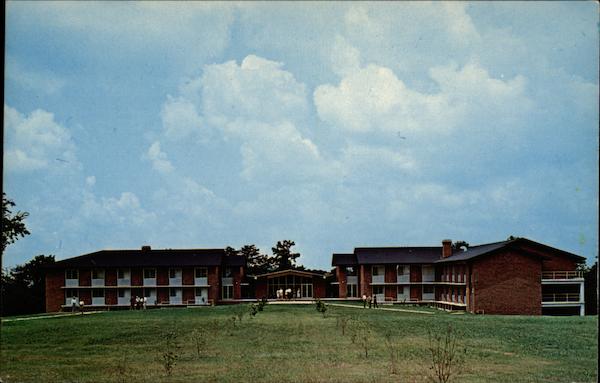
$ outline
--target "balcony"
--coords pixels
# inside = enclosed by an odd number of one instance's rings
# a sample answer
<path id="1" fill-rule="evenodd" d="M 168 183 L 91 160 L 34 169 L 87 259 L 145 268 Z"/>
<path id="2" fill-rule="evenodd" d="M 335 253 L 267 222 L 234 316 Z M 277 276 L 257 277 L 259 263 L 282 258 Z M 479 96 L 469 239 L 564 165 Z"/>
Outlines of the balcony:
<path id="1" fill-rule="evenodd" d="M 543 294 L 542 298 L 542 302 L 544 303 L 553 302 L 559 303 L 572 302 L 580 302 L 580 294 L 578 293 L 553 293 L 551 294 Z"/>
<path id="2" fill-rule="evenodd" d="M 233 284 L 233 278 L 231 277 L 223 277 L 222 280 L 222 285 L 225 286 L 232 286 Z"/>
<path id="3" fill-rule="evenodd" d="M 542 272 L 542 280 L 564 280 L 583 279 L 583 271 L 548 271 L 546 272 Z"/>
<path id="4" fill-rule="evenodd" d="M 208 285 L 208 281 L 207 277 L 196 277 L 194 280 L 194 284 L 197 286 L 204 286 Z"/>
<path id="5" fill-rule="evenodd" d="M 353 285 L 357 285 L 358 284 L 358 280 L 357 276 L 347 276 L 347 284 Z"/>
<path id="6" fill-rule="evenodd" d="M 143 278 L 143 285 L 146 286 L 156 286 L 156 278 Z"/>
<path id="7" fill-rule="evenodd" d="M 182 284 L 182 278 L 180 277 L 177 277 L 173 278 L 169 278 L 169 285 L 174 286 L 181 286 Z"/>
<path id="8" fill-rule="evenodd" d="M 104 278 L 93 278 L 91 281 L 91 285 L 94 286 L 100 286 L 100 287 L 104 286 L 105 281 Z"/>
<path id="9" fill-rule="evenodd" d="M 384 276 L 385 275 L 373 275 L 371 284 L 384 284 L 385 281 Z"/>
<path id="10" fill-rule="evenodd" d="M 401 274 L 397 275 L 397 282 L 400 283 L 406 283 L 410 282 L 410 275 L 408 274 Z"/>
<path id="11" fill-rule="evenodd" d="M 79 283 L 78 279 L 65 279 L 65 287 L 76 287 L 80 284 Z"/>
<path id="12" fill-rule="evenodd" d="M 117 286 L 129 286 L 131 285 L 131 281 L 130 278 L 120 278 L 118 279 L 117 280 Z"/>

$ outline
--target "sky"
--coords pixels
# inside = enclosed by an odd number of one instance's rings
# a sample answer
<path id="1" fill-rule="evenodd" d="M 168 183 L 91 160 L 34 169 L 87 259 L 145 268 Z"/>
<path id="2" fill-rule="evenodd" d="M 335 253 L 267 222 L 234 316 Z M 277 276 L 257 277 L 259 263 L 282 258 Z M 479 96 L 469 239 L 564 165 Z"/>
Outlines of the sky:
<path id="1" fill-rule="evenodd" d="M 19 210 L 30 212 L 26 222 L 31 234 L 7 248 L 3 266 L 22 264 L 40 253 L 62 259 L 104 249 L 171 248 L 219 248 L 255 244 L 267 255 L 278 240 L 293 239 L 305 267 L 329 269 L 333 252 L 350 252 L 357 246 L 437 246 L 446 238 L 477 244 L 504 240 L 511 235 L 523 237 L 587 257 L 591 265 L 598 255 L 598 4 L 594 2 L 352 2 L 262 3 L 172 2 L 7 2 L 6 7 L 3 189 Z"/>

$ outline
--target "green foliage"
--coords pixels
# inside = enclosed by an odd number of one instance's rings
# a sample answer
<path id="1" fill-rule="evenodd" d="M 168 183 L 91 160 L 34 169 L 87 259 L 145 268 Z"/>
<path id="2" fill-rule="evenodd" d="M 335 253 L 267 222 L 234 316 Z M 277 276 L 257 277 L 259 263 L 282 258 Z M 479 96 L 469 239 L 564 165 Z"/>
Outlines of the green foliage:
<path id="1" fill-rule="evenodd" d="M 327 305 L 317 298 L 315 301 L 316 309 L 319 312 L 325 317 L 325 314 L 327 310 Z"/>
<path id="2" fill-rule="evenodd" d="M 290 269 L 296 267 L 296 260 L 300 255 L 300 253 L 291 253 L 291 247 L 295 245 L 295 242 L 291 240 L 284 240 L 282 241 L 278 241 L 275 247 L 272 247 L 272 251 L 274 256 L 274 264 L 276 270 L 281 270 Z"/>
<path id="3" fill-rule="evenodd" d="M 451 324 L 448 324 L 442 333 L 436 332 L 429 330 L 428 335 L 429 344 L 428 348 L 431 357 L 430 374 L 430 381 L 437 383 L 447 383 L 454 377 L 460 374 L 461 370 L 464 365 L 466 353 L 466 348 L 462 347 L 457 342 L 462 336 L 454 330 Z"/>
<path id="4" fill-rule="evenodd" d="M 192 331 L 190 336 L 196 351 L 196 355 L 198 358 L 202 357 L 204 351 L 208 343 L 208 334 L 205 328 L 199 328 Z"/>
<path id="5" fill-rule="evenodd" d="M 247 264 L 247 270 L 248 274 L 253 275 L 261 274 L 273 271 L 274 268 L 273 263 L 273 259 L 264 254 L 261 254 L 259 249 L 253 244 L 243 246 L 238 252 L 245 257 Z"/>
<path id="6" fill-rule="evenodd" d="M 162 334 L 162 338 L 163 342 L 161 352 L 161 356 L 160 360 L 163 367 L 166 375 L 169 376 L 172 374 L 174 367 L 179 356 L 179 347 L 177 343 L 177 335 L 176 330 L 172 329 Z"/>
<path id="7" fill-rule="evenodd" d="M 30 234 L 26 227 L 24 221 L 30 213 L 19 211 L 13 215 L 11 208 L 17 205 L 12 200 L 8 199 L 5 193 L 3 193 L 2 202 L 2 239 L 1 250 L 3 254 L 8 245 L 13 243 L 20 238 Z"/>
<path id="8" fill-rule="evenodd" d="M 259 312 L 264 310 L 264 308 L 268 303 L 268 302 L 267 298 L 263 297 L 258 303 L 257 308 Z"/>
<path id="9" fill-rule="evenodd" d="M 45 311 L 45 268 L 55 262 L 54 256 L 39 255 L 23 265 L 18 265 L 6 273 L 2 271 L 1 278 L 1 289 L 2 299 L 1 316 L 39 313 Z"/>
<path id="10" fill-rule="evenodd" d="M 346 332 L 347 327 L 350 320 L 350 317 L 349 317 L 345 315 L 338 315 L 336 318 L 336 327 L 341 330 L 342 335 L 344 336 Z"/>
<path id="11" fill-rule="evenodd" d="M 249 313 L 251 316 L 252 317 L 256 316 L 256 315 L 258 312 L 258 304 L 250 304 L 249 307 Z"/>
<path id="12" fill-rule="evenodd" d="M 400 358 L 400 347 L 399 343 L 395 341 L 392 331 L 388 331 L 385 335 L 385 346 L 388 353 L 389 358 L 390 362 L 390 370 L 391 374 L 398 374 L 398 362 Z"/>
<path id="13" fill-rule="evenodd" d="M 374 333 L 369 323 L 363 320 L 355 320 L 351 328 L 351 339 L 353 344 L 358 344 L 363 352 L 364 350 L 364 357 L 368 358 L 369 353 L 373 339 Z"/>

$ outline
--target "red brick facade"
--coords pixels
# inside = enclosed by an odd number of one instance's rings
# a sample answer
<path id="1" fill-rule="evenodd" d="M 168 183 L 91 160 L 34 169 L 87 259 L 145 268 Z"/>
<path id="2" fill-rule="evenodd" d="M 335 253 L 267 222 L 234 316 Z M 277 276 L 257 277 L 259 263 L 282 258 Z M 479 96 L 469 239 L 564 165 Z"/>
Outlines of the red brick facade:
<path id="1" fill-rule="evenodd" d="M 505 251 L 482 257 L 473 262 L 472 271 L 472 287 L 474 294 L 474 300 L 469 308 L 472 312 L 483 312 L 487 314 L 508 314 L 541 315 L 541 279 L 542 263 L 539 258 L 526 255 L 513 251 Z"/>

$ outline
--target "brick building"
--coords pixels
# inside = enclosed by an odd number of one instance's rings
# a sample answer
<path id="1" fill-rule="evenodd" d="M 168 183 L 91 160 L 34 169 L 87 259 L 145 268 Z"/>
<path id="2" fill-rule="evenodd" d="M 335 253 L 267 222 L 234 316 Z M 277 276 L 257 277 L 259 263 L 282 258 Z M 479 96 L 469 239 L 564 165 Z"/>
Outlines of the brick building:
<path id="1" fill-rule="evenodd" d="M 439 247 L 357 247 L 352 254 L 333 254 L 332 263 L 336 271 L 332 274 L 320 271 L 285 270 L 250 276 L 246 275 L 246 262 L 242 256 L 226 256 L 223 249 L 173 249 L 153 250 L 147 245 L 138 250 L 104 250 L 56 262 L 46 273 L 46 310 L 50 312 L 70 309 L 73 296 L 87 307 L 110 309 L 129 307 L 133 297 L 146 297 L 148 306 L 186 306 L 230 303 L 264 298 L 277 299 L 276 290 L 290 290 L 293 299 L 331 298 L 336 299 L 360 299 L 363 295 L 376 296 L 379 302 L 425 304 L 447 309 L 492 314 L 584 314 L 584 282 L 582 273 L 576 270 L 578 263 L 585 261 L 583 257 L 522 238 L 510 240 L 470 247 L 466 249 L 453 249 L 451 241 L 445 239 Z"/>
<path id="2" fill-rule="evenodd" d="M 505 241 L 475 246 L 464 249 L 454 249 L 450 240 L 444 240 L 441 247 L 359 247 L 351 254 L 333 254 L 332 260 L 338 285 L 338 299 L 357 299 L 363 295 L 376 296 L 379 302 L 427 304 L 453 310 L 465 310 L 472 313 L 537 315 L 546 314 L 585 314 L 583 273 L 576 271 L 578 264 L 586 261 L 583 257 L 523 238 L 518 238 Z"/>

